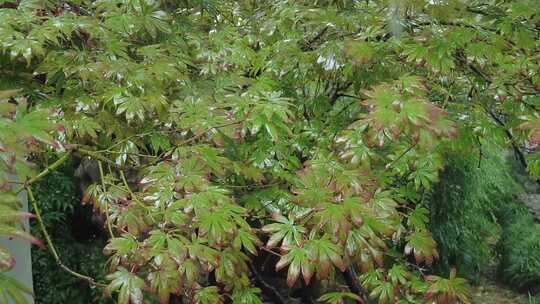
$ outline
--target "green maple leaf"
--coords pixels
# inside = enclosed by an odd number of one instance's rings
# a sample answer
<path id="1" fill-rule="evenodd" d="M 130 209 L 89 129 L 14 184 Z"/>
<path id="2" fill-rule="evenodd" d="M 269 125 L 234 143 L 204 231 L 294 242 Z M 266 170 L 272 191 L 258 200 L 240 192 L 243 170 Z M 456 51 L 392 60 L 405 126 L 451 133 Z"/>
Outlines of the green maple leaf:
<path id="1" fill-rule="evenodd" d="M 396 294 L 396 292 L 395 288 L 391 282 L 382 282 L 377 286 L 376 286 L 370 294 L 370 298 L 378 298 L 378 303 L 381 304 L 387 304 L 394 303 Z"/>
<path id="2" fill-rule="evenodd" d="M 0 235 L 5 236 L 16 238 L 24 240 L 31 242 L 31 243 L 42 247 L 44 245 L 41 241 L 34 237 L 30 234 L 15 227 L 10 225 L 6 225 L 0 222 Z"/>
<path id="3" fill-rule="evenodd" d="M 155 256 L 154 260 L 159 270 L 151 271 L 148 275 L 149 286 L 151 291 L 158 295 L 160 304 L 165 304 L 169 303 L 170 295 L 179 293 L 183 287 L 181 274 L 178 270 L 175 262 L 166 254 Z"/>
<path id="4" fill-rule="evenodd" d="M 119 237 L 111 239 L 107 245 L 105 246 L 104 251 L 107 254 L 111 254 L 112 252 L 116 252 L 116 254 L 121 256 L 126 255 L 137 250 L 138 246 L 137 241 L 133 237 L 128 235 L 124 235 L 123 237 Z"/>
<path id="5" fill-rule="evenodd" d="M 357 295 L 353 293 L 349 292 L 331 292 L 325 294 L 318 299 L 320 301 L 330 304 L 343 304 L 347 303 L 347 299 L 353 300 L 359 303 L 361 303 L 361 298 Z"/>
<path id="6" fill-rule="evenodd" d="M 281 247 L 284 251 L 293 246 L 300 246 L 303 242 L 303 235 L 306 231 L 305 228 L 299 225 L 296 225 L 294 219 L 285 217 L 281 215 L 275 214 L 274 219 L 278 222 L 271 224 L 267 225 L 261 228 L 263 232 L 271 234 L 266 246 L 270 248 L 274 247 L 281 242 L 282 243 Z"/>
<path id="7" fill-rule="evenodd" d="M 417 263 L 424 261 L 429 265 L 431 265 L 434 258 L 438 258 L 437 245 L 428 231 L 422 230 L 423 231 L 413 232 L 411 235 L 407 236 L 407 243 L 405 247 L 405 254 L 409 255 L 413 254 Z"/>
<path id="8" fill-rule="evenodd" d="M 338 236 L 339 232 L 346 233 L 350 228 L 348 217 L 347 208 L 344 204 L 339 204 L 327 203 L 322 205 L 322 210 L 316 213 L 315 217 L 318 223 L 317 226 L 321 228 L 325 226 L 329 228 L 327 231 L 332 233 L 334 236 Z"/>
<path id="9" fill-rule="evenodd" d="M 308 253 L 308 257 L 316 266 L 317 272 L 317 276 L 322 279 L 327 277 L 331 269 L 332 264 L 341 270 L 342 272 L 346 270 L 347 266 L 345 262 L 342 257 L 342 248 L 338 245 L 331 242 L 326 236 L 321 239 L 312 239 L 307 242 L 305 247 Z"/>
<path id="10" fill-rule="evenodd" d="M 459 302 L 462 303 L 467 304 L 471 303 L 469 299 L 470 291 L 466 280 L 462 278 L 456 277 L 456 270 L 452 268 L 448 279 L 433 275 L 427 276 L 427 280 L 430 284 L 430 285 L 426 293 L 428 299 L 434 299 L 438 302 L 436 303 L 447 304 Z"/>
<path id="11" fill-rule="evenodd" d="M 194 299 L 196 304 L 223 304 L 224 302 L 223 298 L 219 293 L 219 289 L 215 286 L 209 286 L 197 290 L 195 293 Z"/>
<path id="12" fill-rule="evenodd" d="M 414 211 L 410 213 L 407 220 L 407 224 L 411 227 L 416 229 L 419 230 L 425 229 L 427 224 L 429 220 L 428 216 L 429 214 L 429 210 L 425 208 L 421 207 L 416 207 Z"/>
<path id="13" fill-rule="evenodd" d="M 142 231 L 147 231 L 150 226 L 150 221 L 147 217 L 147 211 L 143 208 L 138 205 L 133 203 L 122 211 L 118 216 L 117 223 L 117 227 L 128 232 L 133 235 L 139 235 Z"/>
<path id="14" fill-rule="evenodd" d="M 257 255 L 257 251 L 256 245 L 259 246 L 261 242 L 254 234 L 247 231 L 243 229 L 239 229 L 237 233 L 235 238 L 233 242 L 233 246 L 236 250 L 240 250 L 242 246 L 245 249 L 249 252 L 254 255 Z"/>
<path id="15" fill-rule="evenodd" d="M 225 283 L 236 278 L 240 278 L 248 273 L 248 269 L 247 262 L 249 262 L 249 258 L 242 252 L 228 249 L 221 252 L 219 259 L 220 262 L 218 266 L 215 271 L 216 279 L 219 282 Z"/>
<path id="16" fill-rule="evenodd" d="M 143 279 L 142 279 L 135 274 L 122 267 L 119 267 L 119 270 L 107 276 L 107 279 L 112 281 L 107 287 L 107 292 L 112 293 L 118 291 L 118 304 L 143 304 L 143 295 L 142 290 L 146 285 Z"/>
<path id="17" fill-rule="evenodd" d="M 232 303 L 235 304 L 264 304 L 261 300 L 259 295 L 261 291 L 257 288 L 235 288 L 233 293 L 232 296 Z"/>
<path id="18" fill-rule="evenodd" d="M 276 271 L 280 270 L 286 266 L 289 265 L 287 277 L 287 285 L 291 288 L 295 283 L 301 273 L 306 284 L 310 284 L 309 283 L 313 275 L 313 270 L 314 266 L 309 260 L 308 255 L 308 251 L 304 248 L 298 247 L 294 247 L 289 250 L 287 254 L 283 255 L 277 263 L 276 266 Z"/>
<path id="19" fill-rule="evenodd" d="M 351 230 L 348 235 L 345 248 L 348 256 L 353 257 L 358 257 L 364 269 L 370 269 L 374 262 L 376 264 L 381 268 L 383 265 L 383 260 L 384 250 L 386 249 L 386 245 L 380 237 L 375 234 L 375 232 L 366 225 L 364 225 L 359 229 Z"/>
<path id="20" fill-rule="evenodd" d="M 215 249 L 207 245 L 207 240 L 200 238 L 192 238 L 192 241 L 186 245 L 188 252 L 188 256 L 193 260 L 198 260 L 202 264 L 203 264 L 206 270 L 210 271 L 218 265 L 219 257 L 219 252 Z"/>
<path id="21" fill-rule="evenodd" d="M 10 252 L 8 252 L 5 248 L 0 246 L 0 272 L 7 271 L 11 269 L 15 266 L 15 259 Z"/>
<path id="22" fill-rule="evenodd" d="M 409 275 L 409 274 L 406 269 L 402 265 L 396 264 L 388 271 L 388 276 L 393 285 L 396 286 L 399 284 L 406 285 L 408 281 Z"/>

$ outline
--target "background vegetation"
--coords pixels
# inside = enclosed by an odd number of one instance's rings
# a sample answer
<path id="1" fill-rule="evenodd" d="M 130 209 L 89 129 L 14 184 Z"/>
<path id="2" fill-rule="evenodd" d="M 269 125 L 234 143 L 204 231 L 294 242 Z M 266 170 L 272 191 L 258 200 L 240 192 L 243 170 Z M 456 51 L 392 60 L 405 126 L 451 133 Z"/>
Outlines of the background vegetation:
<path id="1" fill-rule="evenodd" d="M 97 223 L 92 222 L 92 212 L 90 207 L 81 205 L 81 194 L 78 188 L 80 181 L 74 175 L 75 168 L 73 161 L 69 161 L 35 185 L 35 196 L 40 202 L 40 206 L 43 213 L 43 222 L 52 237 L 64 263 L 72 269 L 100 279 L 104 279 L 106 268 L 106 257 L 103 256 L 102 252 L 106 239 L 101 226 Z M 34 285 L 34 291 L 37 303 L 57 304 L 74 303 L 111 303 L 113 302 L 104 300 L 100 291 L 86 284 L 81 284 L 80 280 L 74 277 L 60 269 L 51 254 L 45 250 L 35 247 L 32 251 L 32 265 Z M 31 229 L 33 234 L 42 239 L 44 239 L 37 223 L 33 221 Z"/>
<path id="2" fill-rule="evenodd" d="M 493 261 L 499 261 L 500 275 L 524 292 L 533 292 L 537 282 L 538 233 L 529 214 L 515 200 L 520 191 L 498 151 L 511 151 L 534 180 L 540 176 L 540 10 L 536 0 L 494 1 L 486 0 L 276 1 L 148 0 L 0 1 L 0 190 L 0 235 L 22 238 L 47 249 L 60 270 L 90 287 L 90 298 L 96 290 L 120 304 L 140 304 L 153 298 L 162 303 L 247 304 L 300 302 L 345 303 L 471 303 L 470 284 Z M 71 256 L 77 247 L 63 248 L 64 240 L 83 239 L 70 221 L 81 217 L 99 223 L 96 235 L 105 235 L 103 252 L 109 259 L 104 274 Z M 0 301 L 22 303 L 22 295 L 29 291 L 5 275 L 15 261 L 9 252 L 0 247 Z M 46 183 L 66 180 L 66 175 L 51 175 L 74 159 L 80 160 L 82 186 L 77 191 L 87 208 L 73 202 L 73 184 L 64 183 L 59 194 Z M 17 228 L 21 218 L 34 217 L 41 234 L 32 235 Z M 34 214 L 19 212 L 16 194 L 26 190 Z M 81 212 L 91 206 L 93 213 Z"/>

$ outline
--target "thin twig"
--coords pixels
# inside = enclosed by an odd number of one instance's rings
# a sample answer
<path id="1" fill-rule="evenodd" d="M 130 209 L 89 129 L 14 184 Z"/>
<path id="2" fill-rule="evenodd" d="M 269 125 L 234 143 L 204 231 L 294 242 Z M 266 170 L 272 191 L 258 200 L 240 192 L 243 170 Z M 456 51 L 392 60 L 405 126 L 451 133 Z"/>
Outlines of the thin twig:
<path id="1" fill-rule="evenodd" d="M 509 140 L 513 150 L 518 159 L 522 165 L 527 169 L 528 165 L 525 157 L 523 153 L 516 143 L 516 142 L 510 130 L 506 127 L 505 123 L 492 112 L 486 108 L 484 107 L 485 112 L 498 124 L 502 127 L 504 132 L 506 135 L 508 140 Z M 537 180 L 537 183 L 540 183 L 540 181 Z"/>
<path id="2" fill-rule="evenodd" d="M 260 249 L 276 256 L 281 258 L 282 256 L 278 253 L 273 251 L 273 250 L 266 248 L 268 247 L 260 246 Z"/>
<path id="3" fill-rule="evenodd" d="M 113 237 L 114 239 L 114 234 L 112 228 L 110 220 L 109 211 L 108 199 L 104 198 L 105 203 L 105 207 L 106 223 L 109 234 L 112 240 Z M 102 186 L 102 191 L 106 190 L 104 179 L 103 167 L 101 161 L 98 161 L 98 164 L 99 170 Z"/>
<path id="4" fill-rule="evenodd" d="M 402 158 L 414 148 L 418 143 L 419 142 L 416 142 L 410 146 L 402 153 L 395 159 L 390 163 L 386 165 L 384 170 L 382 171 L 385 172 L 389 170 L 389 169 L 393 167 L 394 164 Z"/>
<path id="5" fill-rule="evenodd" d="M 484 156 L 482 147 L 482 143 L 479 137 L 479 136 L 476 137 L 478 145 L 479 153 L 477 168 L 479 169 L 481 168 L 481 164 Z"/>

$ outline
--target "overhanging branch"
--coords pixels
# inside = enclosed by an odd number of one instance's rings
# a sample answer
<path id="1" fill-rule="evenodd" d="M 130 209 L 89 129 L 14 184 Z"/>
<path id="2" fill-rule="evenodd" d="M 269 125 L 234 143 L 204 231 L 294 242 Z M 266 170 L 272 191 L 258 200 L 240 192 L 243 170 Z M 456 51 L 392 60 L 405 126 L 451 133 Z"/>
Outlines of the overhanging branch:
<path id="1" fill-rule="evenodd" d="M 97 282 L 94 278 L 81 274 L 73 270 L 67 266 L 62 262 L 58 253 L 42 220 L 41 213 L 36 200 L 33 193 L 30 185 L 28 185 L 23 189 L 26 189 L 29 199 L 32 205 L 38 221 L 40 229 L 44 236 L 49 250 L 58 266 L 67 273 L 71 275 L 87 282 L 91 285 L 97 287 L 103 288 L 107 287 L 107 284 Z"/>

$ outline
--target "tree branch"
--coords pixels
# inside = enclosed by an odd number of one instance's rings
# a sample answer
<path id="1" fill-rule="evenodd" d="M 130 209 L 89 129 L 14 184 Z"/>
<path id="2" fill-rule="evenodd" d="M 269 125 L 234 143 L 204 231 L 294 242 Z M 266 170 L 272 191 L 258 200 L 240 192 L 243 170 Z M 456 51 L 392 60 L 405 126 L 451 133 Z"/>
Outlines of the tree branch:
<path id="1" fill-rule="evenodd" d="M 31 185 L 47 175 L 56 169 L 66 161 L 69 157 L 71 153 L 71 151 L 69 151 L 66 153 L 52 164 L 51 165 L 47 167 L 37 175 L 29 179 L 28 181 L 24 182 L 24 186 L 18 189 L 15 193 L 18 194 L 24 190 Z"/>
<path id="2" fill-rule="evenodd" d="M 493 120 L 502 127 L 506 135 L 510 142 L 515 154 L 522 165 L 526 168 L 528 167 L 527 162 L 525 157 L 523 153 L 516 144 L 512 134 L 506 127 L 505 123 L 498 117 L 492 112 L 485 108 L 484 109 Z M 536 182 L 540 183 L 540 180 Z"/>
<path id="3" fill-rule="evenodd" d="M 265 281 L 263 277 L 254 266 L 250 263 L 249 266 L 250 270 L 254 275 L 256 283 L 256 284 L 260 286 L 262 291 L 267 294 L 270 299 L 274 302 L 278 304 L 284 304 L 289 303 L 288 299 L 287 299 L 273 286 Z"/>
<path id="4" fill-rule="evenodd" d="M 330 27 L 326 26 L 314 37 L 308 41 L 304 47 L 303 46 L 302 51 L 309 51 L 314 49 L 313 47 L 313 43 L 317 42 L 328 30 L 329 28 Z"/>
<path id="5" fill-rule="evenodd" d="M 41 230 L 45 238 L 48 247 L 50 252 L 55 260 L 58 266 L 63 270 L 69 274 L 73 276 L 88 282 L 90 285 L 98 287 L 103 288 L 107 287 L 107 284 L 96 282 L 96 280 L 88 276 L 79 273 L 71 269 L 63 264 L 57 251 L 44 224 L 42 219 L 40 210 L 38 206 L 30 185 L 26 185 L 25 189 L 26 189 L 28 196 L 33 208 Z"/>
<path id="6" fill-rule="evenodd" d="M 464 27 L 474 29 L 481 29 L 492 32 L 496 33 L 499 31 L 496 29 L 479 25 L 473 25 L 462 22 L 456 21 L 424 21 L 426 22 L 421 22 L 411 23 L 411 25 L 420 26 L 429 26 L 438 25 L 447 26 L 460 27 Z"/>
<path id="7" fill-rule="evenodd" d="M 229 126 L 243 123 L 245 121 L 243 120 L 239 120 L 241 121 L 236 121 L 219 125 L 209 127 L 209 128 L 195 135 L 188 139 L 187 139 L 180 143 L 173 146 L 174 149 L 192 142 L 199 138 L 203 136 L 208 132 L 214 129 L 218 129 Z M 161 155 L 154 159 L 155 160 L 151 162 L 146 166 L 151 166 L 156 164 L 163 160 L 167 155 L 170 151 L 168 152 L 162 153 Z"/>
<path id="8" fill-rule="evenodd" d="M 366 292 L 360 284 L 357 279 L 357 277 L 356 272 L 352 266 L 343 272 L 346 283 L 350 290 L 352 292 L 356 294 L 361 298 L 364 303 L 368 303 L 368 297 Z"/>

